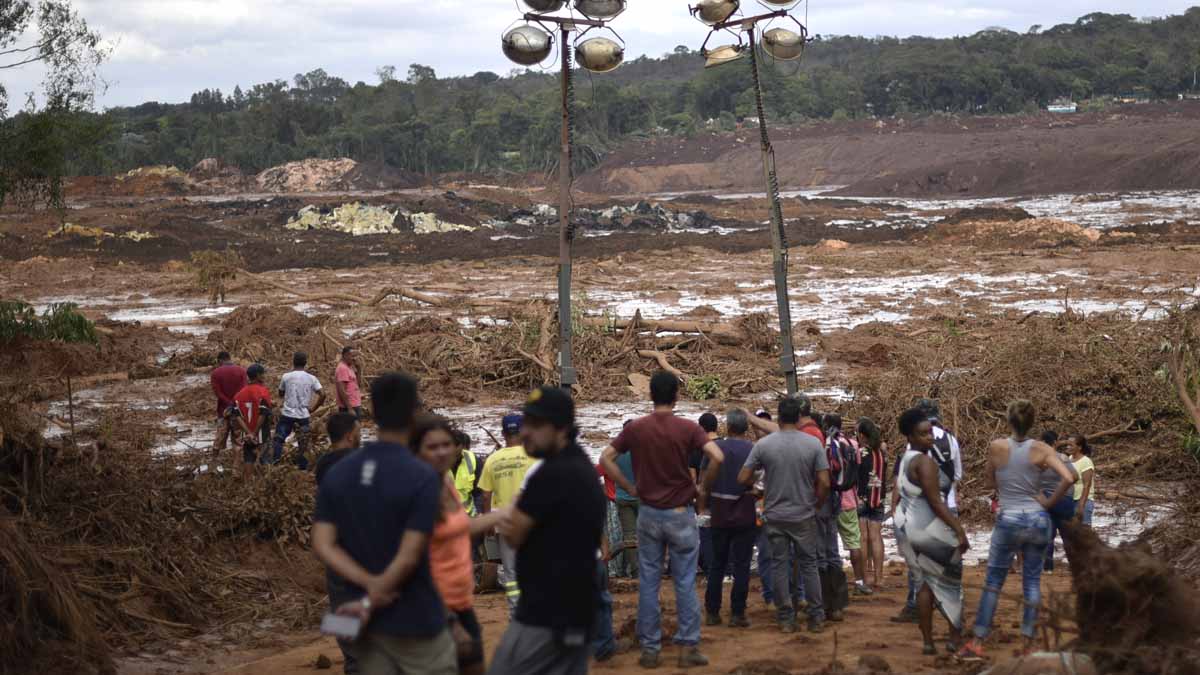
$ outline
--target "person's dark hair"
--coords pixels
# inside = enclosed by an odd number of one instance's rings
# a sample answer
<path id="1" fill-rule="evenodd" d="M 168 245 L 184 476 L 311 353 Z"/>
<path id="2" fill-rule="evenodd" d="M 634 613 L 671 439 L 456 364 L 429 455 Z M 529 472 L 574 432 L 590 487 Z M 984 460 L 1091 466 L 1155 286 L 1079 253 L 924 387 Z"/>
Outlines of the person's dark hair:
<path id="1" fill-rule="evenodd" d="M 868 417 L 863 417 L 858 420 L 856 427 L 857 431 L 865 438 L 867 447 L 871 450 L 879 450 L 882 446 L 882 432 L 874 420 Z"/>
<path id="2" fill-rule="evenodd" d="M 940 420 L 941 416 L 940 406 L 936 400 L 928 398 L 921 398 L 916 401 L 913 408 L 922 410 L 930 420 Z"/>
<path id="3" fill-rule="evenodd" d="M 1093 450 L 1088 441 L 1086 436 L 1082 434 L 1074 434 L 1069 438 L 1072 440 L 1080 447 L 1083 454 L 1088 457 L 1091 457 Z"/>
<path id="4" fill-rule="evenodd" d="M 256 380 L 264 375 L 266 371 L 265 367 L 258 363 L 256 363 L 251 365 L 247 368 L 246 373 L 248 380 Z"/>
<path id="5" fill-rule="evenodd" d="M 345 439 L 353 430 L 358 423 L 358 418 L 352 413 L 347 412 L 345 413 L 336 413 L 330 416 L 326 423 L 326 429 L 331 443 L 337 443 Z"/>
<path id="6" fill-rule="evenodd" d="M 227 351 L 220 351 L 217 356 L 218 363 L 232 360 L 231 359 L 231 354 Z"/>
<path id="7" fill-rule="evenodd" d="M 911 437 L 922 422 L 929 422 L 929 417 L 926 411 L 920 408 L 911 408 L 903 413 L 899 419 L 899 431 L 906 437 Z"/>
<path id="8" fill-rule="evenodd" d="M 412 427 L 414 417 L 420 405 L 417 381 L 408 375 L 390 371 L 378 377 L 371 384 L 371 390 L 373 416 L 380 430 L 400 432 Z"/>
<path id="9" fill-rule="evenodd" d="M 433 431 L 440 430 L 444 431 L 454 439 L 456 430 L 452 422 L 448 419 L 439 415 L 429 414 L 424 414 L 417 417 L 413 423 L 410 438 L 410 447 L 414 453 L 419 452 L 421 444 L 426 436 Z"/>
<path id="10" fill-rule="evenodd" d="M 842 430 L 843 422 L 841 415 L 836 413 L 831 413 L 824 416 L 824 428 Z"/>
<path id="11" fill-rule="evenodd" d="M 354 345 L 347 344 L 342 348 L 341 353 L 342 357 L 346 355 L 355 349 Z"/>
<path id="12" fill-rule="evenodd" d="M 778 405 L 778 410 L 779 422 L 782 424 L 798 424 L 803 414 L 802 405 L 800 401 L 795 397 L 788 396 L 781 399 Z"/>
<path id="13" fill-rule="evenodd" d="M 460 429 L 455 429 L 453 433 L 454 439 L 454 443 L 461 448 L 469 450 L 472 445 L 471 437 L 465 432 Z"/>
<path id="14" fill-rule="evenodd" d="M 294 368 L 306 368 L 308 361 L 308 355 L 303 352 L 295 352 L 293 358 L 293 364 Z"/>
<path id="15" fill-rule="evenodd" d="M 749 429 L 749 422 L 747 413 L 741 409 L 736 408 L 728 411 L 726 417 L 727 432 L 734 436 L 746 434 Z"/>
<path id="16" fill-rule="evenodd" d="M 650 390 L 652 402 L 656 405 L 672 405 L 677 402 L 680 383 L 678 376 L 663 370 L 659 370 L 652 375 L 650 383 Z"/>
<path id="17" fill-rule="evenodd" d="M 1059 435 L 1054 430 L 1045 430 L 1041 436 L 1041 441 L 1053 448 L 1059 442 Z"/>
<path id="18" fill-rule="evenodd" d="M 707 433 L 717 433 L 719 426 L 719 419 L 712 413 L 705 413 L 700 416 L 698 422 L 699 426 Z"/>
<path id="19" fill-rule="evenodd" d="M 1027 435 L 1034 425 L 1036 421 L 1036 412 L 1032 403 L 1026 400 L 1018 400 L 1010 403 L 1007 410 L 1007 420 L 1014 431 L 1023 436 Z"/>

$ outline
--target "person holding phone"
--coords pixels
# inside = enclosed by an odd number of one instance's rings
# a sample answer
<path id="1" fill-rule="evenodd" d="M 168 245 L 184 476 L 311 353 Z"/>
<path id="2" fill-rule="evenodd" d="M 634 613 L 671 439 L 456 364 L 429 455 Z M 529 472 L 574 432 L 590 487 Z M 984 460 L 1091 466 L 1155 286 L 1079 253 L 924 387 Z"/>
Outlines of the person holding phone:
<path id="1" fill-rule="evenodd" d="M 431 675 L 455 675 L 458 671 L 455 642 L 447 625 L 447 611 L 432 577 L 429 548 L 445 486 L 444 477 L 409 451 L 415 413 L 421 407 L 416 380 L 398 373 L 383 374 L 371 385 L 371 401 L 379 439 L 342 459 L 328 471 L 319 484 L 311 544 L 318 558 L 349 585 L 349 590 L 362 598 L 339 606 L 336 614 L 361 621 L 362 631 L 342 631 L 343 636 L 356 638 L 350 649 L 363 673 L 418 672 Z"/>

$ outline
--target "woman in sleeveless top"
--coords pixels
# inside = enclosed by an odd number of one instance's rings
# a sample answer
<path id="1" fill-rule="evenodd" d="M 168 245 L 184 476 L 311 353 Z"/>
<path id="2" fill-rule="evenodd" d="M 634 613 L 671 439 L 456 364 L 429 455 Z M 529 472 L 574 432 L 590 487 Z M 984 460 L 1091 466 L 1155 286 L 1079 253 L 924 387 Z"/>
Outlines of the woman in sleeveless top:
<path id="1" fill-rule="evenodd" d="M 502 509 L 473 519 L 468 516 L 449 471 L 459 455 L 452 424 L 443 417 L 429 416 L 418 419 L 410 442 L 418 458 L 428 463 L 445 478 L 438 519 L 430 541 L 430 565 L 433 579 L 447 609 L 447 619 L 458 649 L 459 673 L 475 675 L 483 673 L 484 657 L 481 627 L 473 610 L 473 598 L 475 586 L 474 565 L 471 554 L 472 537 L 479 536 L 494 527 L 507 512 Z"/>
<path id="2" fill-rule="evenodd" d="M 997 490 L 1000 506 L 991 540 L 985 586 L 976 615 L 973 639 L 958 653 L 962 659 L 976 659 L 984 656 L 982 644 L 989 634 L 1001 591 L 1016 552 L 1024 553 L 1022 570 L 1024 606 L 1021 632 L 1025 639 L 1025 652 L 1032 650 L 1040 603 L 1040 581 L 1045 553 L 1050 533 L 1050 515 L 1046 512 L 1061 499 L 1074 482 L 1074 476 L 1048 445 L 1027 437 L 1036 420 L 1034 406 L 1027 401 L 1016 401 L 1009 405 L 1007 417 L 1013 433 L 1010 438 L 998 439 L 991 444 L 986 474 Z M 1042 491 L 1042 472 L 1048 468 L 1061 478 L 1053 494 L 1046 496 Z"/>
<path id="3" fill-rule="evenodd" d="M 899 491 L 900 499 L 895 515 L 895 528 L 899 546 L 918 589 L 919 622 L 924 641 L 924 654 L 937 654 L 932 635 L 933 609 L 935 605 L 951 625 L 951 654 L 958 647 L 962 626 L 962 555 L 968 548 L 967 536 L 960 522 L 949 509 L 945 500 L 953 481 L 927 453 L 933 449 L 933 432 L 927 413 L 914 408 L 901 415 L 900 430 L 906 436 L 911 448 L 901 458 L 895 489 Z"/>

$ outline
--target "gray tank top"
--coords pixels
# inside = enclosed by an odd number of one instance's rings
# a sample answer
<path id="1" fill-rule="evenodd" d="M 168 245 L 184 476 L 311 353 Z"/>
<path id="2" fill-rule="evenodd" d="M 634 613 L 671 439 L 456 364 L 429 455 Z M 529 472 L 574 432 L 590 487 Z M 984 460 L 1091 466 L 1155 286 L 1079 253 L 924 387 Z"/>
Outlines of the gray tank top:
<path id="1" fill-rule="evenodd" d="M 1017 511 L 1044 510 L 1035 497 L 1040 493 L 1041 469 L 1031 462 L 1030 455 L 1034 442 L 1031 438 L 1021 442 L 1009 439 L 1010 456 L 1007 465 L 996 470 L 996 476 L 999 500 L 1002 510 Z"/>
<path id="2" fill-rule="evenodd" d="M 1040 486 L 1043 494 L 1052 494 L 1058 487 L 1060 480 L 1058 473 L 1051 468 L 1047 467 L 1041 474 L 1041 482 Z M 1078 473 L 1071 461 L 1059 452 L 1058 457 L 1066 466 L 1073 475 L 1078 479 Z M 1073 493 L 1069 488 L 1065 496 L 1073 496 Z"/>

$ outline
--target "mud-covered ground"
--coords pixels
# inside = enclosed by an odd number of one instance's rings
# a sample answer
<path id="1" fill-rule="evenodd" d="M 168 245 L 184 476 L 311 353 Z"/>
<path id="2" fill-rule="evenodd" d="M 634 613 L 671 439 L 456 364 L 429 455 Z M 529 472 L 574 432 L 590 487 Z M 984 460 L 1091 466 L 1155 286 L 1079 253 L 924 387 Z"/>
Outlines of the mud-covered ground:
<path id="1" fill-rule="evenodd" d="M 75 195 L 66 230 L 50 213 L 0 213 L 0 296 L 41 306 L 73 302 L 108 331 L 95 354 L 48 345 L 0 353 L 4 379 L 22 380 L 52 439 L 75 432 L 88 444 L 116 417 L 153 433 L 152 452 L 161 457 L 207 449 L 212 432 L 212 402 L 206 375 L 218 349 L 232 348 L 240 361 L 265 360 L 277 379 L 292 348 L 308 348 L 313 372 L 328 383 L 339 343 L 363 343 L 410 320 L 437 321 L 424 357 L 432 363 L 441 342 L 485 346 L 488 331 L 513 326 L 517 306 L 554 298 L 557 233 L 542 191 L 458 185 L 393 192 L 312 195 L 150 196 Z M 1111 316 L 1133 326 L 1154 324 L 1171 308 L 1198 298 L 1200 221 L 1194 192 L 1055 195 L 1018 199 L 942 201 L 831 197 L 813 191 L 788 195 L 785 207 L 791 251 L 789 271 L 802 386 L 822 409 L 855 410 L 851 381 L 894 367 L 904 342 L 935 332 L 977 339 L 1018 339 L 1031 317 Z M 766 349 L 705 330 L 735 326 L 747 316 L 774 317 L 774 293 L 764 200 L 757 196 L 691 193 L 614 200 L 582 194 L 574 289 L 579 320 L 606 327 L 639 314 L 643 323 L 687 321 L 702 328 L 690 339 L 667 327 L 649 338 L 683 352 L 711 340 L 697 352 L 746 378 L 727 377 L 720 400 L 685 402 L 680 412 L 690 415 L 731 404 L 766 405 L 782 386 Z M 235 638 L 153 646 L 121 666 L 127 672 L 297 672 L 311 668 L 319 654 L 336 657 L 329 641 L 307 633 L 283 635 L 265 651 L 250 652 Z M 761 603 L 752 603 L 753 630 L 743 638 L 726 628 L 706 631 L 713 672 L 810 672 L 824 668 L 834 656 L 834 634 L 780 642 Z M 852 667 L 864 653 L 884 655 L 896 673 L 945 670 L 950 664 L 920 657 L 916 628 L 885 621 L 899 607 L 901 576 L 888 576 L 892 587 L 880 597 L 855 601 L 848 623 L 838 629 L 838 660 Z M 524 383 L 450 367 L 429 384 L 429 404 L 459 420 L 485 451 L 500 415 L 518 400 Z M 306 205 L 335 206 L 356 200 L 438 218 L 476 229 L 432 234 L 405 232 L 364 236 L 284 227 Z M 596 451 L 626 418 L 645 410 L 642 391 L 622 378 L 650 372 L 654 361 L 619 362 L 621 387 L 584 378 L 580 395 L 584 439 Z M 1120 454 L 1099 456 L 1103 537 L 1126 540 L 1160 517 L 1161 498 L 1139 497 L 1139 487 L 1105 473 Z M 236 250 L 252 273 L 232 280 L 223 301 L 210 302 L 188 261 L 197 250 Z M 504 628 L 498 597 L 480 598 L 489 646 Z M 617 626 L 627 626 L 637 598 L 626 586 L 617 595 Z M 391 296 L 377 304 L 358 303 L 386 287 L 409 289 L 425 300 Z M 635 657 L 625 656 L 604 668 L 629 673 Z M 973 531 L 978 554 L 986 550 L 986 530 Z M 225 456 L 202 470 L 233 468 Z M 1011 624 L 1017 607 L 1010 601 L 1003 616 Z M 1061 575 L 1050 584 L 1065 590 Z"/>

